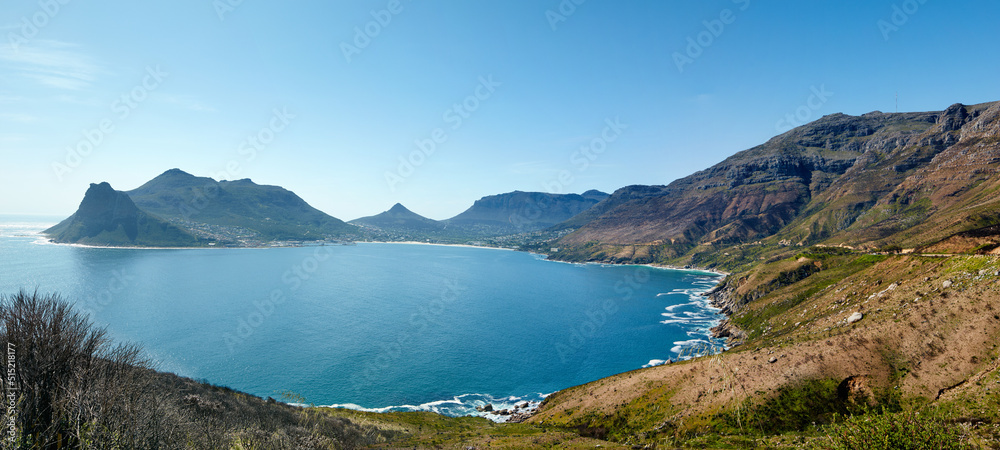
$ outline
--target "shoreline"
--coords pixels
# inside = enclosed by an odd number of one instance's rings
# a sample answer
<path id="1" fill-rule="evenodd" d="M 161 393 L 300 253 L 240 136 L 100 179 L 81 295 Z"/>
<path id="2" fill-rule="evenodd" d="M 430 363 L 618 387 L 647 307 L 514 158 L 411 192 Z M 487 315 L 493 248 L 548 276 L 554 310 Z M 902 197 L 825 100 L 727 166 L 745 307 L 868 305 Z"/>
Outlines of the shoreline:
<path id="1" fill-rule="evenodd" d="M 250 246 L 238 247 L 214 246 L 192 247 L 165 247 L 143 246 L 112 246 L 85 244 L 55 242 L 42 235 L 33 243 L 37 245 L 50 245 L 72 247 L 76 248 L 97 249 L 136 250 L 261 250 L 285 248 L 307 248 L 327 246 L 339 246 L 348 244 L 312 245 L 292 245 L 270 246 Z"/>
<path id="2" fill-rule="evenodd" d="M 521 251 L 516 249 L 500 247 L 482 246 L 467 244 L 458 244 L 436 243 L 413 241 L 353 241 L 357 244 L 383 244 L 406 245 L 423 245 L 434 246 L 453 247 L 476 248 L 511 251 Z"/>
<path id="3" fill-rule="evenodd" d="M 549 259 L 549 254 L 526 251 L 524 252 L 545 257 L 544 261 L 558 262 L 560 263 L 585 265 L 590 264 L 601 264 L 613 266 L 628 266 L 645 267 L 663 270 L 670 270 L 686 272 L 692 272 L 708 274 L 724 277 L 731 275 L 731 273 L 709 268 L 702 268 L 691 266 L 682 267 L 665 264 L 647 263 L 643 264 L 637 263 L 624 263 L 600 261 L 587 261 L 583 262 L 562 260 L 558 259 Z"/>

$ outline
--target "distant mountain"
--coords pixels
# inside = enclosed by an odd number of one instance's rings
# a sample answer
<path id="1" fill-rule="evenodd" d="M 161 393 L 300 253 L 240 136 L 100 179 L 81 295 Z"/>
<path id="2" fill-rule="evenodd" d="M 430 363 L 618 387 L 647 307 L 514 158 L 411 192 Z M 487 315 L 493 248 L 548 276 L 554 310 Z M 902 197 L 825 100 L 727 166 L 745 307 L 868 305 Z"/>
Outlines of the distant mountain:
<path id="1" fill-rule="evenodd" d="M 488 196 L 476 201 L 471 207 L 462 213 L 445 221 L 448 225 L 492 235 L 521 233 L 542 230 L 565 221 L 587 210 L 609 195 L 592 189 L 583 195 L 575 194 L 557 194 L 515 191 L 510 193 Z"/>
<path id="2" fill-rule="evenodd" d="M 104 246 L 194 246 L 207 244 L 186 231 L 140 210 L 125 192 L 114 190 L 108 182 L 97 184 L 91 184 L 78 209 L 73 215 L 55 226 L 44 231 L 53 241 L 61 243 L 73 243 Z"/>
<path id="3" fill-rule="evenodd" d="M 610 195 L 601 191 L 595 190 L 589 190 L 580 195 L 589 200 L 594 200 L 599 202 L 609 197 Z"/>
<path id="4" fill-rule="evenodd" d="M 439 232 L 445 228 L 445 224 L 435 220 L 427 218 L 412 212 L 401 204 L 397 203 L 393 207 L 386 211 L 374 216 L 364 217 L 350 221 L 349 223 L 362 226 L 373 227 L 388 231 L 426 233 Z"/>
<path id="5" fill-rule="evenodd" d="M 285 240 L 317 240 L 343 237 L 357 232 L 357 228 L 314 208 L 292 192 L 280 187 L 254 184 L 251 180 L 219 181 L 204 177 L 197 177 L 177 169 L 171 169 L 128 193 L 139 208 L 192 231 L 200 236 L 239 243 Z"/>
<path id="6" fill-rule="evenodd" d="M 768 239 L 785 245 L 822 243 L 874 247 L 888 245 L 919 246 L 958 233 L 1000 224 L 1000 180 L 995 175 L 1000 167 L 1000 102 L 969 106 L 958 104 L 937 112 L 887 114 L 875 112 L 859 116 L 834 114 L 784 133 L 759 146 L 740 152 L 712 167 L 663 186 L 630 186 L 617 190 L 609 198 L 558 227 L 579 229 L 556 243 L 563 259 L 638 262 L 692 261 L 721 248 Z"/>

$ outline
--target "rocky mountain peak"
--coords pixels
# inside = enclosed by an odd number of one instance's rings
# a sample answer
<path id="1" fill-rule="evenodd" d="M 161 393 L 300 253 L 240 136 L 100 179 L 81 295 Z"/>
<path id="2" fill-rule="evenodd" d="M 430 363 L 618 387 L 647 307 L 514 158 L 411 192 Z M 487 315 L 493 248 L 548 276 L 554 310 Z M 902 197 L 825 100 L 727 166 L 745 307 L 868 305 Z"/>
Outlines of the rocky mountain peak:
<path id="1" fill-rule="evenodd" d="M 957 103 L 948 107 L 938 119 L 937 124 L 942 126 L 942 130 L 946 132 L 960 129 L 968 120 L 970 116 L 964 104 Z"/>

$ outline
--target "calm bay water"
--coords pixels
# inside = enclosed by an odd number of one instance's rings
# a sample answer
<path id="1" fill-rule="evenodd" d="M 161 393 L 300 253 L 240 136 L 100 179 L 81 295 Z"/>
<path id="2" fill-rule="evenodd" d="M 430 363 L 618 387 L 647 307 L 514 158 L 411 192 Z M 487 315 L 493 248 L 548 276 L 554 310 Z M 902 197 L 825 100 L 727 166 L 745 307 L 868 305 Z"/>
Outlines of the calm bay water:
<path id="1" fill-rule="evenodd" d="M 697 293 L 712 287 L 719 279 L 712 274 L 631 266 L 583 265 L 548 262 L 533 254 L 492 249 L 396 244 L 260 249 L 101 249 L 45 244 L 37 232 L 54 222 L 0 216 L 0 293 L 11 294 L 22 288 L 46 293 L 57 292 L 110 331 L 115 340 L 141 344 L 158 368 L 266 397 L 290 390 L 316 405 L 354 405 L 366 408 L 402 410 L 423 409 L 454 415 L 474 413 L 474 406 L 488 402 L 502 406 L 525 400 L 539 400 L 546 393 L 673 358 L 690 346 L 709 340 L 707 330 L 719 317 Z"/>

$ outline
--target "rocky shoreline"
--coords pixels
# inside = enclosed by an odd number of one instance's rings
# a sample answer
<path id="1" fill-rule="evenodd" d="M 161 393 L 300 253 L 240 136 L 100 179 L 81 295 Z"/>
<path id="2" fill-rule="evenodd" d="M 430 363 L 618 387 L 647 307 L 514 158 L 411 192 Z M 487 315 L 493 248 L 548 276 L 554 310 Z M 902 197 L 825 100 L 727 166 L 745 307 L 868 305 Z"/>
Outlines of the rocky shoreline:
<path id="1" fill-rule="evenodd" d="M 731 316 L 737 312 L 742 306 L 742 302 L 737 297 L 735 293 L 735 287 L 729 285 L 730 278 L 728 277 L 711 289 L 701 294 L 708 298 L 712 306 L 718 308 L 723 315 L 727 316 L 718 325 L 710 329 L 714 338 L 726 338 L 729 347 L 734 347 L 742 344 L 747 336 L 746 332 L 731 322 Z"/>
<path id="2" fill-rule="evenodd" d="M 541 402 L 529 402 L 525 401 L 516 405 L 511 409 L 506 409 L 498 410 L 494 408 L 493 404 L 489 403 L 477 407 L 476 410 L 484 413 L 488 416 L 494 416 L 494 418 L 486 417 L 496 422 L 515 423 L 525 422 L 537 412 Z M 506 419 L 504 420 L 494 420 L 496 419 Z"/>

